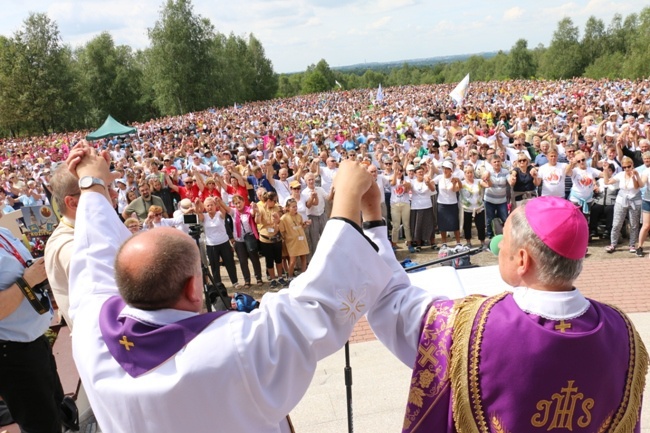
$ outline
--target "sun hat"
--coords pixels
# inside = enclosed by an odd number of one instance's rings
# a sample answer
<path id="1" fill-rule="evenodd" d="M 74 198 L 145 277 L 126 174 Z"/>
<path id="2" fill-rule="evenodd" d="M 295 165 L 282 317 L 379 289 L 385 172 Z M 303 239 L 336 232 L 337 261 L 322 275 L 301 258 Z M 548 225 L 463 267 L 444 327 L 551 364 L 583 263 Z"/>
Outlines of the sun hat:
<path id="1" fill-rule="evenodd" d="M 189 199 L 185 198 L 180 201 L 179 206 L 179 210 L 184 214 L 186 214 L 192 211 L 193 209 L 192 205 L 192 201 Z"/>

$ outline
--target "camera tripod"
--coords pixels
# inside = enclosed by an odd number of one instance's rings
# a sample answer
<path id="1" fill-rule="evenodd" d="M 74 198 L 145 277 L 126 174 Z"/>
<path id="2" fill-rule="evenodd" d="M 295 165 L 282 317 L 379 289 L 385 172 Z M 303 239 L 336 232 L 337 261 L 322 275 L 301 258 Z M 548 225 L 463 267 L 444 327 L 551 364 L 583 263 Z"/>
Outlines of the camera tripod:
<path id="1" fill-rule="evenodd" d="M 206 254 L 199 241 L 202 230 L 202 226 L 198 224 L 194 224 L 189 226 L 189 234 L 195 241 L 199 249 L 201 261 L 201 266 L 203 278 L 203 289 L 206 307 L 208 312 L 215 310 L 226 310 L 231 309 L 231 301 L 223 284 L 215 282 L 214 278 L 210 271 Z"/>

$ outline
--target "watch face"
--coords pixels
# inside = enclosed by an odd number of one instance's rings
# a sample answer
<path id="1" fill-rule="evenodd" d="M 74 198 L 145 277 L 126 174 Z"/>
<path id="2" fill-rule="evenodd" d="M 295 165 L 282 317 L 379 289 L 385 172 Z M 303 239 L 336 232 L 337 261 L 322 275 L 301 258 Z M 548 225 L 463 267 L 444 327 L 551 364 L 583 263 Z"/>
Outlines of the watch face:
<path id="1" fill-rule="evenodd" d="M 81 178 L 79 184 L 80 188 L 88 188 L 92 186 L 93 182 L 93 181 L 92 177 L 88 176 L 85 176 Z"/>

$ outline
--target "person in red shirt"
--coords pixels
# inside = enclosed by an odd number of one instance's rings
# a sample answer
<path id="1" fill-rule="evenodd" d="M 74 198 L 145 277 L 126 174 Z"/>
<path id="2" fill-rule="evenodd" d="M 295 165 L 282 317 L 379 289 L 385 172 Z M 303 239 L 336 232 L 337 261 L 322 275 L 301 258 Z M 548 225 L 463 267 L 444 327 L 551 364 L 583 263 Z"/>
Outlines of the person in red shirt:
<path id="1" fill-rule="evenodd" d="M 177 172 L 177 168 L 173 165 L 172 164 L 172 157 L 169 155 L 165 155 L 163 159 L 163 167 L 161 170 L 171 177 L 173 177 L 174 172 Z"/>
<path id="2" fill-rule="evenodd" d="M 208 177 L 205 182 L 205 186 L 200 192 L 200 198 L 203 203 L 207 197 L 215 197 L 222 198 L 221 193 L 221 186 L 217 184 L 214 178 Z"/>
<path id="3" fill-rule="evenodd" d="M 205 186 L 202 179 L 201 174 L 193 176 L 187 176 L 183 182 L 185 186 L 174 185 L 172 181 L 168 181 L 168 185 L 172 190 L 176 192 L 180 195 L 181 199 L 190 199 L 193 203 L 198 198 L 200 198 L 201 193 Z"/>
<path id="4" fill-rule="evenodd" d="M 231 175 L 230 180 L 230 184 L 225 186 L 226 192 L 231 196 L 236 195 L 236 194 L 242 197 L 244 201 L 244 206 L 250 206 L 250 201 L 248 197 L 248 192 L 244 180 L 241 176 Z"/>

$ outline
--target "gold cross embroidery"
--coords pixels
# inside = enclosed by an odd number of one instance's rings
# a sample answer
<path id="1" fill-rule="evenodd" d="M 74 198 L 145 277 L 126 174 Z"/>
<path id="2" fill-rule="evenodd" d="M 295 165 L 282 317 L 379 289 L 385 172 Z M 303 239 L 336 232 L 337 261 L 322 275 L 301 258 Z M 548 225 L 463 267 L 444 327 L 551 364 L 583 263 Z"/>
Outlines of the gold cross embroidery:
<path id="1" fill-rule="evenodd" d="M 559 324 L 555 325 L 555 329 L 560 331 L 561 333 L 565 333 L 566 329 L 571 329 L 571 323 L 567 323 L 563 320 L 561 320 Z"/>
<path id="2" fill-rule="evenodd" d="M 417 361 L 421 367 L 424 367 L 430 362 L 437 366 L 438 360 L 432 355 L 436 348 L 435 345 L 431 345 L 427 350 L 421 346 L 418 349 L 419 354 L 423 356 Z"/>
<path id="3" fill-rule="evenodd" d="M 134 346 L 134 343 L 128 341 L 126 336 L 123 336 L 119 343 L 125 347 L 127 351 L 130 351 L 130 348 Z"/>

